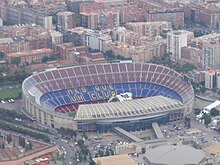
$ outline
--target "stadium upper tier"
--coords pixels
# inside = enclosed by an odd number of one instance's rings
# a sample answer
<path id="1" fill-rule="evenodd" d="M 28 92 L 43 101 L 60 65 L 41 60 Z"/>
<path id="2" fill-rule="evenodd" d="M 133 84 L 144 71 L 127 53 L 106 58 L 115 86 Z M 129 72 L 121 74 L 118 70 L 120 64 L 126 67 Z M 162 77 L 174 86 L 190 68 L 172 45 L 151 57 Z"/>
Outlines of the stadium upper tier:
<path id="1" fill-rule="evenodd" d="M 73 111 L 77 108 L 78 104 L 87 102 L 108 100 L 113 95 L 127 92 L 131 92 L 134 98 L 156 96 L 160 95 L 180 101 L 184 104 L 192 100 L 194 94 L 190 83 L 187 82 L 181 74 L 167 67 L 154 64 L 144 63 L 103 63 L 101 64 L 92 64 L 55 69 L 37 73 L 31 76 L 24 81 L 22 86 L 24 95 L 33 103 L 39 105 L 43 108 L 65 113 Z"/>

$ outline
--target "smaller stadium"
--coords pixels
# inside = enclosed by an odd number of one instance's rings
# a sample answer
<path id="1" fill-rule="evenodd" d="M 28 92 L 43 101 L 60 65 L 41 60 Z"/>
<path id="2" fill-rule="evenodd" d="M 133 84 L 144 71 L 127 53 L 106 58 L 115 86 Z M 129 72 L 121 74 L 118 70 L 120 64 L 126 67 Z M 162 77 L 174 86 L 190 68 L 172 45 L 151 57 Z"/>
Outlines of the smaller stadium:
<path id="1" fill-rule="evenodd" d="M 140 63 L 122 62 L 120 63 L 102 63 L 88 64 L 63 68 L 55 68 L 34 74 L 27 78 L 22 84 L 23 100 L 23 112 L 30 118 L 45 126 L 52 128 L 58 128 L 62 127 L 69 128 L 80 131 L 93 131 L 106 132 L 111 131 L 116 127 L 120 127 L 126 130 L 131 131 L 151 128 L 153 122 L 160 124 L 165 124 L 173 121 L 180 120 L 191 113 L 193 104 L 194 92 L 191 84 L 188 78 L 167 67 L 159 65 L 147 63 Z"/>

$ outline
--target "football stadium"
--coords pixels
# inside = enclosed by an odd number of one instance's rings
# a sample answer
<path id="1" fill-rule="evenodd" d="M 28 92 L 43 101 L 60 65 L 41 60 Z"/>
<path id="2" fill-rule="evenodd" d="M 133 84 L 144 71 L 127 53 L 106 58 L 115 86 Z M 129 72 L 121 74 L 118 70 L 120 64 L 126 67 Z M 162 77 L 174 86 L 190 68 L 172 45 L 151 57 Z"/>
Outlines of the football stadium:
<path id="1" fill-rule="evenodd" d="M 121 62 L 119 63 L 106 63 L 88 64 L 63 68 L 56 68 L 47 70 L 42 72 L 36 73 L 25 79 L 22 85 L 23 103 L 23 112 L 31 119 L 43 125 L 53 128 L 58 128 L 62 127 L 69 128 L 80 131 L 98 131 L 105 132 L 113 130 L 116 127 L 120 127 L 126 130 L 137 130 L 150 128 L 153 122 L 160 124 L 165 124 L 173 121 L 180 120 L 191 113 L 194 99 L 194 92 L 191 84 L 188 78 L 167 67 L 159 65 L 147 63 L 141 63 Z"/>

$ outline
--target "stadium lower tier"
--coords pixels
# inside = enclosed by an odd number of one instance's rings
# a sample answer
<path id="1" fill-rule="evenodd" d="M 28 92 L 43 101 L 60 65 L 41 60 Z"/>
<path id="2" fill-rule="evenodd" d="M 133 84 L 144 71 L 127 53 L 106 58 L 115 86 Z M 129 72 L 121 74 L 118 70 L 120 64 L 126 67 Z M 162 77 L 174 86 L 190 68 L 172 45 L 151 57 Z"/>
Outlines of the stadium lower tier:
<path id="1" fill-rule="evenodd" d="M 131 92 L 133 96 L 134 100 L 136 98 L 149 97 L 161 95 L 169 98 L 177 100 L 182 102 L 182 99 L 179 94 L 175 91 L 163 86 L 156 84 L 149 83 L 143 82 L 136 82 L 132 83 L 125 83 L 111 84 L 97 85 L 84 87 L 80 87 L 75 89 L 69 89 L 52 92 L 46 94 L 42 96 L 40 100 L 42 105 L 48 105 L 52 108 L 56 110 L 55 111 L 63 113 L 67 113 L 72 112 L 77 110 L 77 104 L 84 103 L 96 102 L 105 100 L 108 101 L 113 95 L 127 92 Z"/>

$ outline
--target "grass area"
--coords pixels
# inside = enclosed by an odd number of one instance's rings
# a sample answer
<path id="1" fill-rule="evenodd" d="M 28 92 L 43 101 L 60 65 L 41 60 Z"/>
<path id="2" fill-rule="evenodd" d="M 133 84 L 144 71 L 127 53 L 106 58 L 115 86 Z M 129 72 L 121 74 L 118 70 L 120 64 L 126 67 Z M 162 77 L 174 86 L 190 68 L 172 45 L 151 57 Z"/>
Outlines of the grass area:
<path id="1" fill-rule="evenodd" d="M 11 99 L 9 98 L 18 99 L 20 96 L 21 98 L 21 94 L 22 90 L 21 87 L 14 87 L 16 88 L 11 88 L 1 89 L 0 92 L 0 100 Z"/>

